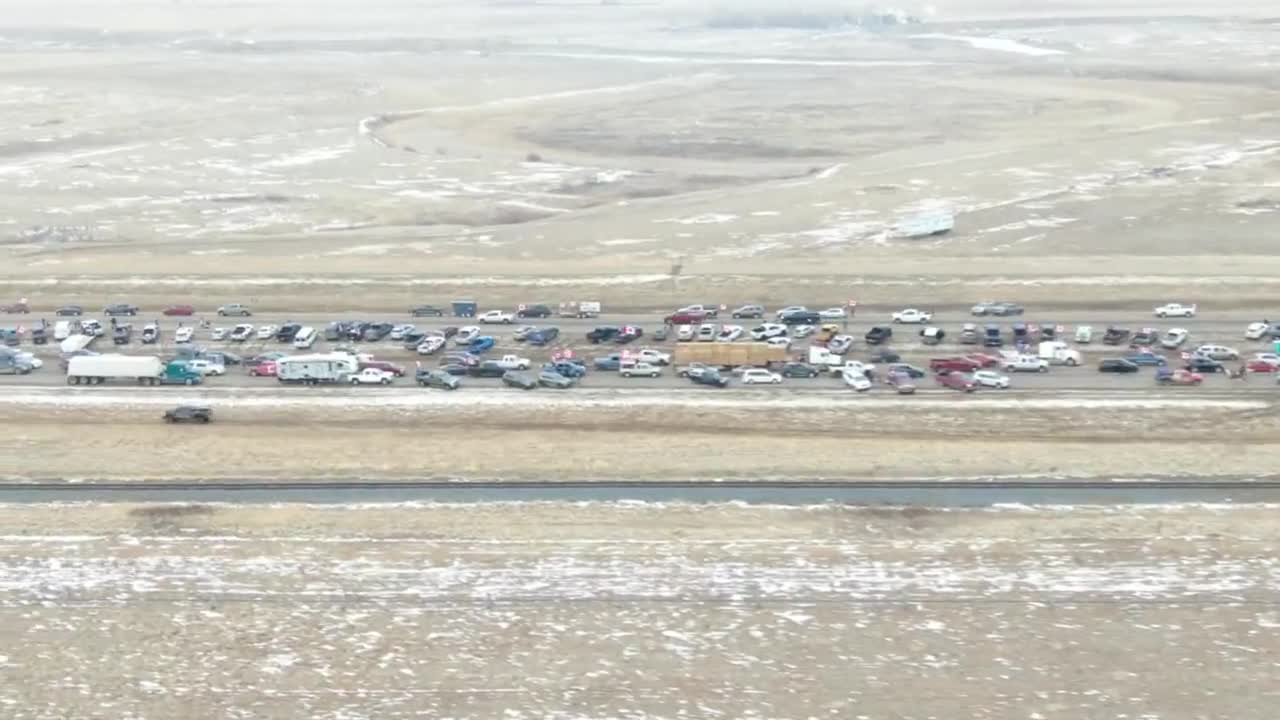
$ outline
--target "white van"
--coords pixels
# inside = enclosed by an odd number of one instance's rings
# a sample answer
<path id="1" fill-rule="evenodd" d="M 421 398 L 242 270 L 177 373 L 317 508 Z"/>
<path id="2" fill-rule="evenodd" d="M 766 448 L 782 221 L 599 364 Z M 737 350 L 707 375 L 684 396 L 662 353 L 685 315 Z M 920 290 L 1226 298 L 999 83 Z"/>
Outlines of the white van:
<path id="1" fill-rule="evenodd" d="M 318 337 L 316 330 L 310 326 L 304 326 L 298 330 L 293 341 L 293 346 L 298 349 L 309 349 L 314 345 Z"/>

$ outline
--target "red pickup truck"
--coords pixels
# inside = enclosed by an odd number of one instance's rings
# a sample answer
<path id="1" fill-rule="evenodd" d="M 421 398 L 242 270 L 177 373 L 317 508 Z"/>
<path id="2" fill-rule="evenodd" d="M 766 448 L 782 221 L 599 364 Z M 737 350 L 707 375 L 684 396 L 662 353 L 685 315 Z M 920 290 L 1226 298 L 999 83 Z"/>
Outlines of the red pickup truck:
<path id="1" fill-rule="evenodd" d="M 993 355 L 982 353 L 973 353 L 965 356 L 965 358 L 973 362 L 980 368 L 987 368 L 999 366 L 1003 363 L 1003 358 Z"/>
<path id="2" fill-rule="evenodd" d="M 945 371 L 940 373 L 936 376 L 937 381 L 941 386 L 966 392 L 974 392 L 976 389 L 976 384 L 971 377 L 960 372 Z"/>
<path id="3" fill-rule="evenodd" d="M 666 317 L 663 321 L 669 325 L 689 325 L 702 323 L 707 318 L 707 314 L 703 312 L 692 311 L 686 312 L 678 312 Z"/>
<path id="4" fill-rule="evenodd" d="M 358 368 L 362 371 L 368 368 L 375 368 L 382 371 L 391 373 L 396 377 L 401 377 L 405 374 L 403 368 L 386 361 L 370 360 L 368 361 L 360 362 Z"/>
<path id="5" fill-rule="evenodd" d="M 950 357 L 946 358 L 935 358 L 930 360 L 930 369 L 936 371 L 955 371 L 965 373 L 974 371 L 982 367 L 981 363 L 969 358 L 963 357 Z"/>

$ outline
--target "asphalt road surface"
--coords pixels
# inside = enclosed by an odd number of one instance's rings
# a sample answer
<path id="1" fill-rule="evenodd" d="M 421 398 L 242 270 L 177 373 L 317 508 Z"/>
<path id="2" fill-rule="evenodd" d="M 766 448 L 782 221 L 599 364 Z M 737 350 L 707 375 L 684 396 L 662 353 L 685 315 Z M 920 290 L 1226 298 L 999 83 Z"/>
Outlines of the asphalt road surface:
<path id="1" fill-rule="evenodd" d="M 638 325 L 651 335 L 662 323 L 656 315 L 606 316 L 595 319 L 557 318 L 522 321 L 515 324 L 480 326 L 498 342 L 487 356 L 515 353 L 533 360 L 535 369 L 555 349 L 570 348 L 584 361 L 622 349 L 611 342 L 593 346 L 584 339 L 588 329 L 605 325 Z M 1184 327 L 1192 334 L 1184 349 L 1204 343 L 1224 344 L 1239 350 L 1242 356 L 1274 349 L 1271 343 L 1243 339 L 1244 327 L 1267 314 L 1261 311 L 1253 314 L 1204 314 L 1195 318 L 1158 321 L 1138 313 L 1099 312 L 1091 315 L 1065 314 L 1053 319 L 1067 328 L 1067 341 L 1077 325 L 1093 325 L 1097 336 L 1110 323 L 1129 329 Z M 1098 342 L 1076 346 L 1085 356 L 1085 366 L 1077 368 L 1056 367 L 1046 374 L 1020 373 L 1011 375 L 1013 386 L 1007 393 L 1085 390 L 1136 392 L 1154 390 L 1151 367 L 1129 376 L 1098 373 L 1093 366 L 1099 358 L 1123 356 L 1131 350 L 1126 346 L 1106 346 Z M 863 316 L 852 319 L 846 325 L 857 340 L 846 358 L 865 360 L 882 348 L 901 353 L 904 361 L 926 369 L 930 358 L 984 350 L 979 346 L 955 343 L 963 322 L 995 322 L 1007 330 L 1020 319 L 984 319 L 958 314 L 939 317 L 936 324 L 949 332 L 946 343 L 931 347 L 919 343 L 918 326 L 894 326 L 895 340 L 878 347 L 868 347 L 860 338 L 875 321 Z M 178 349 L 171 339 L 179 323 L 193 327 L 205 316 L 170 318 L 145 315 L 120 320 L 134 323 L 134 341 L 119 347 L 100 337 L 94 346 L 97 351 L 170 356 Z M 299 313 L 233 318 L 208 317 L 215 327 L 240 323 L 280 325 L 290 321 L 311 325 L 321 330 L 334 319 L 360 319 L 412 324 L 428 330 L 475 323 L 467 318 L 419 318 L 353 313 L 324 315 Z M 0 386 L 22 387 L 64 385 L 56 343 L 35 347 L 28 342 L 20 346 L 45 360 L 45 367 L 27 376 L 0 376 Z M 615 373 L 592 372 L 580 383 L 583 388 L 688 388 L 691 384 L 667 368 L 661 378 L 622 378 Z M 386 339 L 374 343 L 355 343 L 363 351 L 401 365 L 410 376 L 416 365 L 435 367 L 441 362 L 438 356 L 421 356 L 404 348 L 402 342 Z M 254 339 L 242 343 L 210 341 L 211 328 L 200 328 L 193 344 L 209 349 L 225 350 L 247 358 L 266 351 L 300 352 L 287 343 Z M 1247 381 L 1231 380 L 1223 376 L 1209 376 L 1200 388 L 1171 388 L 1178 393 L 1274 391 L 1276 386 L 1270 377 L 1255 374 Z M 561 328 L 560 342 L 539 349 L 513 340 L 513 330 L 523 323 Z M 787 379 L 778 387 L 755 386 L 762 392 L 788 392 L 843 389 L 838 376 L 810 379 Z M 230 367 L 226 376 L 209 378 L 207 387 L 278 387 L 274 379 L 249 377 L 241 367 Z M 141 325 L 158 318 L 162 328 L 161 342 L 144 346 L 139 340 Z M 654 347 L 671 353 L 680 344 L 672 340 L 656 343 L 643 338 L 625 348 Z M 464 387 L 500 387 L 498 379 L 465 378 Z M 807 351 L 807 338 L 795 342 L 789 354 L 802 357 Z M 741 324 L 747 329 L 763 321 L 722 319 L 721 324 Z M 29 327 L 41 314 L 10 316 Z M 324 352 L 336 344 L 320 340 L 308 352 Z M 1180 363 L 1178 351 L 1164 351 L 1172 367 Z M 932 378 L 917 381 L 922 391 L 936 387 Z M 395 385 L 408 386 L 413 382 L 409 377 L 398 379 Z M 376 388 L 359 388 L 366 392 L 386 392 Z M 451 341 L 447 350 L 458 350 Z"/>

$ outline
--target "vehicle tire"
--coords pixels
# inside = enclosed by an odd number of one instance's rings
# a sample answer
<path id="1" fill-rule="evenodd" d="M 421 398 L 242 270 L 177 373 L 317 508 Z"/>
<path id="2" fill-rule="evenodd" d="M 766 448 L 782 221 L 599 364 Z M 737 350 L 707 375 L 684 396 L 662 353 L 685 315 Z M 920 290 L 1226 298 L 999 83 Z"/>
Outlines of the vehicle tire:
<path id="1" fill-rule="evenodd" d="M 632 373 L 628 372 L 624 372 L 620 374 L 622 375 L 621 376 L 625 378 L 630 378 Z"/>
<path id="2" fill-rule="evenodd" d="M 350 379 L 350 384 L 354 385 L 358 385 L 359 384 L 359 380 L 355 378 Z"/>
<path id="3" fill-rule="evenodd" d="M 185 385 L 190 386 L 194 385 L 196 383 L 195 382 L 194 378 L 187 378 L 184 382 Z"/>
<path id="4" fill-rule="evenodd" d="M 1043 366 L 1038 369 L 1038 372 L 1043 373 L 1047 373 L 1050 369 L 1046 366 Z"/>
<path id="5" fill-rule="evenodd" d="M 773 385 L 774 384 L 781 384 L 782 381 L 781 378 L 777 378 L 772 380 Z"/>
<path id="6" fill-rule="evenodd" d="M 66 380 L 68 385 L 79 385 L 79 378 L 72 376 L 68 376 Z"/>
<path id="7" fill-rule="evenodd" d="M 385 385 L 390 385 L 391 383 L 390 379 L 384 378 L 380 381 L 380 384 Z"/>
<path id="8" fill-rule="evenodd" d="M 1163 319 L 1165 318 L 1165 314 L 1163 313 L 1157 313 L 1156 316 L 1158 318 Z"/>

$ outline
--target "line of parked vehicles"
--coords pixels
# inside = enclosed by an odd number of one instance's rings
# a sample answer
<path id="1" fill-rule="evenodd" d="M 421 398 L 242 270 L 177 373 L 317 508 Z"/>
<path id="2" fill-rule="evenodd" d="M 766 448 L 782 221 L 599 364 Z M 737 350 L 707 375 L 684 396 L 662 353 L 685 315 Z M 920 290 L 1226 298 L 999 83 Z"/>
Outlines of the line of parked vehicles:
<path id="1" fill-rule="evenodd" d="M 412 316 L 470 318 L 477 324 L 427 329 L 408 323 L 337 320 L 322 328 L 295 323 L 254 325 L 251 321 L 215 328 L 207 320 L 199 324 L 215 342 L 277 341 L 310 352 L 321 338 L 337 345 L 336 352 L 307 354 L 266 353 L 244 362 L 250 375 L 277 378 L 281 383 L 387 385 L 405 374 L 404 369 L 357 350 L 352 343 L 392 340 L 421 356 L 439 355 L 440 368 L 416 372 L 413 379 L 423 386 L 455 389 L 461 377 L 495 377 L 514 387 L 571 387 L 591 369 L 630 378 L 661 377 L 667 365 L 679 365 L 679 375 L 697 384 L 725 387 L 734 376 L 744 385 L 781 383 L 788 378 L 834 374 L 855 390 L 869 389 L 877 376 L 901 392 L 911 392 L 924 371 L 901 362 L 899 355 L 883 347 L 865 362 L 847 358 L 858 340 L 844 331 L 854 306 L 815 310 L 793 305 L 770 313 L 761 305 L 744 305 L 732 310 L 709 303 L 682 307 L 665 316 L 662 325 L 649 336 L 638 326 L 600 326 L 585 333 L 587 344 L 617 344 L 622 349 L 584 362 L 565 352 L 573 343 L 554 326 L 515 325 L 525 319 L 599 316 L 599 303 L 523 304 L 513 311 L 479 309 L 474 301 L 456 301 L 448 308 L 420 304 L 409 309 Z M 1011 387 L 1010 372 L 1046 372 L 1051 365 L 1077 366 L 1084 363 L 1080 351 L 1067 344 L 1067 337 L 1084 347 L 1096 340 L 1092 326 L 1077 326 L 1069 336 L 1066 327 L 1015 321 L 1009 329 L 995 324 L 964 323 L 955 340 L 995 351 L 930 359 L 929 368 L 940 386 L 963 390 Z M 94 357 L 86 343 L 68 351 L 66 341 L 107 336 L 108 330 L 99 320 L 79 317 L 84 309 L 67 305 L 58 315 L 77 319 L 56 321 L 51 335 L 62 343 L 69 384 L 82 384 L 123 377 L 149 384 L 195 384 L 205 377 L 225 374 L 227 366 L 241 362 L 233 353 L 194 347 L 197 326 L 180 323 L 173 333 L 177 354 L 169 361 L 132 365 L 130 360 L 76 361 L 77 357 Z M 1185 328 L 1127 330 L 1113 325 L 1100 334 L 1102 345 L 1130 347 L 1128 354 L 1103 359 L 1097 367 L 1100 372 L 1129 373 L 1153 365 L 1160 384 L 1197 385 L 1207 372 L 1231 372 L 1225 363 L 1241 361 L 1240 372 L 1275 373 L 1280 366 L 1276 353 L 1260 352 L 1244 359 L 1234 348 L 1207 344 L 1183 353 L 1190 334 Z M 886 323 L 873 325 L 861 338 L 870 349 L 887 344 L 903 326 L 915 326 L 911 336 L 925 346 L 939 345 L 949 336 L 927 309 L 908 308 L 888 314 Z M 485 327 L 506 327 L 514 341 L 553 349 L 551 360 L 535 369 L 533 361 L 516 355 L 486 356 L 499 342 Z M 138 307 L 122 303 L 108 306 L 112 342 L 123 345 L 132 341 L 133 325 L 117 318 L 137 316 Z M 1025 310 L 1010 302 L 983 302 L 970 309 L 974 316 L 1019 317 Z M 1280 339 L 1280 325 L 1261 320 L 1245 328 L 1247 340 Z M 0 352 L 0 372 L 30 372 L 34 358 Z M 1195 317 L 1197 306 L 1172 303 L 1153 309 L 1156 318 Z M 218 317 L 247 319 L 254 314 L 247 305 L 232 303 L 217 308 Z M 645 337 L 658 342 L 676 340 L 674 354 L 649 346 L 634 351 L 627 346 Z M 142 343 L 156 343 L 162 335 L 158 320 L 142 327 Z M 755 327 L 713 322 L 723 311 L 735 319 L 761 320 Z M 165 307 L 164 315 L 182 317 L 196 314 L 190 304 Z M 47 342 L 48 327 L 43 321 L 31 336 Z M 806 353 L 795 350 L 796 341 L 809 339 Z M 1179 351 L 1178 358 L 1166 358 L 1158 349 Z"/>

